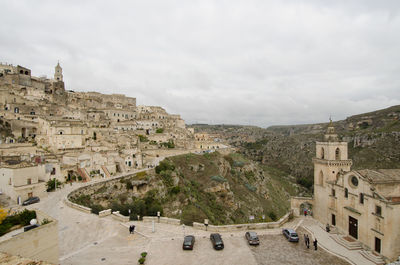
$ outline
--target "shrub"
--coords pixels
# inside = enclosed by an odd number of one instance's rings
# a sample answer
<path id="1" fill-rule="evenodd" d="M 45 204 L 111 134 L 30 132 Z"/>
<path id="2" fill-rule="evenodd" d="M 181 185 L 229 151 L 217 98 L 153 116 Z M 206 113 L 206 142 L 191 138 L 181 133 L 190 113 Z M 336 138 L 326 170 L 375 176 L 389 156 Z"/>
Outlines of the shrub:
<path id="1" fill-rule="evenodd" d="M 268 213 L 268 215 L 271 219 L 272 221 L 276 221 L 277 219 L 277 218 L 276 214 L 272 211 Z"/>
<path id="2" fill-rule="evenodd" d="M 93 204 L 91 205 L 90 206 L 91 210 L 92 208 L 92 213 L 96 214 L 98 215 L 100 211 L 103 211 L 104 209 L 105 208 L 98 204 Z"/>
<path id="3" fill-rule="evenodd" d="M 61 186 L 61 182 L 55 179 L 50 179 L 46 184 L 47 189 L 45 190 L 48 192 L 55 190 L 56 184 L 58 188 L 59 187 Z"/>
<path id="4" fill-rule="evenodd" d="M 148 142 L 149 140 L 146 136 L 142 135 L 138 135 L 138 136 L 140 140 L 140 142 Z"/>
<path id="5" fill-rule="evenodd" d="M 298 179 L 297 178 L 296 182 L 301 185 L 307 188 L 308 189 L 310 189 L 313 185 L 313 181 L 310 179 L 304 178 L 306 177 L 302 177 Z"/>
<path id="6" fill-rule="evenodd" d="M 164 129 L 162 128 L 158 128 L 156 131 L 156 133 L 163 133 Z"/>
<path id="7" fill-rule="evenodd" d="M 180 191 L 180 187 L 178 186 L 174 186 L 172 189 L 171 187 L 170 194 L 178 194 Z"/>
<path id="8" fill-rule="evenodd" d="M 7 216 L 7 211 L 5 209 L 1 208 L 0 209 L 0 225 Z"/>
<path id="9" fill-rule="evenodd" d="M 253 192 L 254 192 L 258 189 L 257 188 L 248 183 L 246 183 L 245 186 L 247 189 Z"/>
<path id="10" fill-rule="evenodd" d="M 8 233 L 11 228 L 16 225 L 20 225 L 25 226 L 29 224 L 31 220 L 36 218 L 36 212 L 25 209 L 23 211 L 13 215 L 7 216 L 0 225 L 0 236 L 4 235 L 4 234 Z"/>
<path id="11" fill-rule="evenodd" d="M 43 225 L 47 224 L 51 222 L 51 220 L 49 220 L 46 218 L 42 220 L 44 221 L 41 222 L 41 225 Z"/>
<path id="12" fill-rule="evenodd" d="M 141 179 L 145 178 L 147 175 L 145 171 L 141 172 L 139 172 L 136 174 L 136 178 Z"/>
<path id="13" fill-rule="evenodd" d="M 209 177 L 212 178 L 210 179 L 220 183 L 227 182 L 227 181 L 228 180 L 223 177 L 219 175 L 215 175 L 217 176 L 213 176 Z"/>
<path id="14" fill-rule="evenodd" d="M 147 252 L 142 252 L 141 255 L 144 259 L 147 255 Z"/>
<path id="15" fill-rule="evenodd" d="M 170 170 L 173 171 L 175 170 L 175 166 L 169 161 L 168 160 L 164 160 L 162 161 L 161 161 L 159 165 L 155 167 L 155 170 L 157 174 L 160 174 L 161 170 L 162 171 Z"/>
<path id="16" fill-rule="evenodd" d="M 137 261 L 141 264 L 144 264 L 145 260 L 146 259 L 142 257 Z"/>
<path id="17" fill-rule="evenodd" d="M 162 146 L 169 148 L 175 148 L 175 144 L 174 143 L 172 140 L 167 141 L 169 142 L 165 142 L 161 143 L 161 147 Z"/>
<path id="18" fill-rule="evenodd" d="M 126 189 L 129 190 L 133 190 L 133 186 L 134 187 L 132 183 L 129 181 L 127 181 L 126 185 Z"/>

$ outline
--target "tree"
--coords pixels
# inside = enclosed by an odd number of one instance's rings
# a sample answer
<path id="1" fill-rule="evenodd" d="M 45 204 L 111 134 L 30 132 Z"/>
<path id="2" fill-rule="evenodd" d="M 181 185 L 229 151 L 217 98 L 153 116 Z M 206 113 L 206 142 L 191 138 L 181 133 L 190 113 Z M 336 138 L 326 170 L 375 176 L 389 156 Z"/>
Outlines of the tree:
<path id="1" fill-rule="evenodd" d="M 1 208 L 0 209 L 0 225 L 7 216 L 7 211 L 5 209 Z"/>
<path id="2" fill-rule="evenodd" d="M 47 185 L 47 192 L 49 192 L 55 190 L 56 186 L 59 187 L 61 184 L 61 182 L 55 179 L 51 179 L 47 182 L 46 187 Z"/>

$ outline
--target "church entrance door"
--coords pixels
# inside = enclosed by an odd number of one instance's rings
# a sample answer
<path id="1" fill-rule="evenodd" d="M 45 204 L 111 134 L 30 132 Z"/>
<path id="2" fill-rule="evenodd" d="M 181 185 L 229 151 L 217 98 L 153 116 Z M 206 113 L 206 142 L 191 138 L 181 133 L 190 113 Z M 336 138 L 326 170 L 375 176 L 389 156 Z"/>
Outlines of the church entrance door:
<path id="1" fill-rule="evenodd" d="M 355 238 L 356 239 L 358 239 L 358 220 L 350 216 L 349 217 L 349 235 Z"/>

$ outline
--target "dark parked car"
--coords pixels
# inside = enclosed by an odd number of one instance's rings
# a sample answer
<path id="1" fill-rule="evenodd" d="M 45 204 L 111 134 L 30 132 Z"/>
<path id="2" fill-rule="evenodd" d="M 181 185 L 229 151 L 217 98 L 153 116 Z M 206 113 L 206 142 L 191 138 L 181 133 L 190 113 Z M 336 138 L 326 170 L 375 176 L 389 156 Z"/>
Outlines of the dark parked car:
<path id="1" fill-rule="evenodd" d="M 246 232 L 245 235 L 246 239 L 247 239 L 249 244 L 252 245 L 259 245 L 259 239 L 256 233 L 257 232 Z"/>
<path id="2" fill-rule="evenodd" d="M 37 224 L 32 224 L 34 225 L 29 225 L 24 227 L 24 232 L 26 232 L 33 229 L 37 227 L 39 227 L 39 225 Z"/>
<path id="3" fill-rule="evenodd" d="M 224 247 L 224 245 L 221 235 L 217 233 L 214 233 L 210 235 L 210 239 L 212 243 L 215 250 L 222 250 Z"/>
<path id="4" fill-rule="evenodd" d="M 23 202 L 22 205 L 27 205 L 35 203 L 40 202 L 40 201 L 39 197 L 32 197 L 28 199 Z"/>
<path id="5" fill-rule="evenodd" d="M 184 237 L 183 248 L 185 250 L 193 250 L 194 245 L 195 241 L 195 237 L 193 235 L 189 235 Z"/>
<path id="6" fill-rule="evenodd" d="M 299 238 L 297 232 L 292 229 L 283 229 L 282 232 L 284 236 L 289 240 L 287 241 L 294 242 L 299 242 Z"/>

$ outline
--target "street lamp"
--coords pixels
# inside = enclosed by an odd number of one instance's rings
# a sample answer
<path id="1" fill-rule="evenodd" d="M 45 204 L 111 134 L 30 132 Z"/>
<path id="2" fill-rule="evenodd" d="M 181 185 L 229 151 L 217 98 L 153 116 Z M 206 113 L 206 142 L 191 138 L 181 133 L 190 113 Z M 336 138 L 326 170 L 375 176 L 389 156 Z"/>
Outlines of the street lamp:
<path id="1" fill-rule="evenodd" d="M 209 224 L 208 225 L 209 220 L 208 219 L 204 219 L 204 224 L 206 228 L 206 231 L 209 230 L 207 229 Z"/>
<path id="2" fill-rule="evenodd" d="M 160 211 L 158 211 L 157 214 L 158 219 L 158 223 L 160 223 Z"/>

